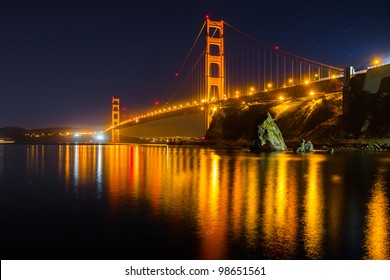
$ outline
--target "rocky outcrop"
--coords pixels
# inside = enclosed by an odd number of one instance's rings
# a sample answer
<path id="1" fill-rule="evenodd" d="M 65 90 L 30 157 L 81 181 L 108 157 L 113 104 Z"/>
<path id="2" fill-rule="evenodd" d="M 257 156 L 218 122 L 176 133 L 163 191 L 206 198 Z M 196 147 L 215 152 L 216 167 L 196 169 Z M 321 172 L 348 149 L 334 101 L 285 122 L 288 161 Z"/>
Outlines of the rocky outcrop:
<path id="1" fill-rule="evenodd" d="M 302 141 L 294 148 L 294 152 L 297 153 L 309 153 L 314 151 L 314 147 L 312 143 L 309 141 L 305 141 L 303 138 Z"/>
<path id="2" fill-rule="evenodd" d="M 315 143 L 337 143 L 345 140 L 390 139 L 390 91 L 380 90 L 377 94 L 359 93 L 353 96 L 349 113 L 342 116 L 342 92 L 327 93 L 283 101 L 273 101 L 256 104 L 218 110 L 207 132 L 207 138 L 211 141 L 230 141 L 234 143 L 244 143 L 246 148 L 255 148 L 253 141 L 253 130 L 258 124 L 259 117 L 268 112 L 272 115 L 273 120 L 283 134 L 284 141 L 293 147 L 294 143 L 298 143 L 303 139 L 308 139 Z M 383 83 L 388 81 L 384 79 Z"/>
<path id="3" fill-rule="evenodd" d="M 264 152 L 283 151 L 288 149 L 285 143 L 281 132 L 277 125 L 274 122 L 270 114 L 268 112 L 262 116 L 257 123 L 255 131 L 252 140 L 250 148 L 251 152 Z"/>
<path id="4" fill-rule="evenodd" d="M 309 139 L 312 141 L 319 141 L 323 142 L 330 138 L 333 133 L 333 128 L 337 125 L 338 117 L 341 113 L 341 92 L 323 94 L 315 98 L 311 96 L 288 100 L 283 102 L 277 101 L 266 102 L 249 106 L 243 106 L 232 108 L 224 108 L 217 111 L 206 134 L 206 139 L 214 141 L 230 141 L 235 142 L 241 139 L 248 143 L 244 148 L 249 148 L 252 141 L 254 127 L 257 126 L 259 117 L 268 112 L 270 113 L 274 121 L 282 133 L 285 143 L 296 143 L 303 139 Z"/>
<path id="5" fill-rule="evenodd" d="M 357 139 L 377 139 L 390 138 L 390 76 L 382 78 L 379 87 L 378 92 L 374 93 L 366 92 L 360 89 L 361 85 L 354 85 L 357 84 L 362 83 L 357 76 L 351 79 L 350 97 L 348 111 L 343 117 L 339 127 L 336 128 L 344 138 Z"/>

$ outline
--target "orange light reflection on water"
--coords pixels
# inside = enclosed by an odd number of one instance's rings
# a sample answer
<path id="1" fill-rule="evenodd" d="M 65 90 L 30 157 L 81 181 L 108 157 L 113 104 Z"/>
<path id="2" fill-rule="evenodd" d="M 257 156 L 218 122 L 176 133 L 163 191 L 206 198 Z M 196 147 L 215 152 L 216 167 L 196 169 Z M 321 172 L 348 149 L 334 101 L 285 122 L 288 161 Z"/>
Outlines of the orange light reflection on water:
<path id="1" fill-rule="evenodd" d="M 105 198 L 110 216 L 128 212 L 134 209 L 145 215 L 150 223 L 158 222 L 169 234 L 172 247 L 178 250 L 188 241 L 180 240 L 186 230 L 191 229 L 191 237 L 197 245 L 196 257 L 200 259 L 223 259 L 232 255 L 230 244 L 235 242 L 245 247 L 246 252 L 255 256 L 260 254 L 269 259 L 295 259 L 303 256 L 312 259 L 320 259 L 327 255 L 323 251 L 340 248 L 344 229 L 346 189 L 343 174 L 345 161 L 327 163 L 329 155 L 323 154 L 298 155 L 290 153 L 254 156 L 243 153 L 234 154 L 202 148 L 163 146 L 121 145 L 62 145 L 58 151 L 58 173 L 64 175 L 66 191 L 78 194 L 95 191 L 97 198 Z M 389 205 L 387 183 L 388 169 L 385 165 L 378 169 L 369 199 L 364 236 L 365 259 L 390 259 Z M 44 164 L 44 155 L 50 153 L 50 146 L 43 150 L 37 146 L 30 146 L 27 152 L 28 169 L 33 173 L 43 174 L 39 167 Z"/>
<path id="2" fill-rule="evenodd" d="M 65 187 L 67 188 L 69 187 L 70 177 L 70 166 L 71 162 L 70 149 L 69 145 L 65 145 L 65 163 L 64 167 L 65 171 Z"/>
<path id="3" fill-rule="evenodd" d="M 322 173 L 320 171 L 320 163 L 325 159 L 325 155 L 312 155 L 308 162 L 307 171 L 307 183 L 304 201 L 304 244 L 307 254 L 310 259 L 321 259 L 323 254 L 324 223 L 324 212 L 323 189 Z"/>
<path id="4" fill-rule="evenodd" d="M 243 194 L 242 189 L 242 184 L 244 177 L 242 173 L 241 165 L 241 161 L 236 159 L 234 167 L 233 183 L 232 188 L 233 186 L 232 195 L 232 201 L 231 208 L 232 214 L 231 212 L 232 218 L 232 226 L 233 232 L 236 237 L 240 234 L 242 226 L 241 221 L 242 223 L 242 204 L 244 192 Z"/>
<path id="5" fill-rule="evenodd" d="M 198 208 L 197 219 L 199 226 L 200 243 L 199 254 L 199 259 L 220 259 L 224 257 L 226 253 L 226 241 L 227 219 L 226 215 L 227 211 L 227 189 L 225 188 L 221 189 L 219 173 L 220 175 L 220 157 L 212 152 L 211 156 L 206 153 L 202 153 L 200 160 L 199 188 L 198 197 L 199 204 Z"/>
<path id="6" fill-rule="evenodd" d="M 39 174 L 43 177 L 44 173 L 45 153 L 44 146 L 42 145 L 30 145 L 32 146 L 28 146 L 27 151 L 27 167 L 26 165 L 27 171 L 30 176 L 34 174 Z"/>
<path id="7" fill-rule="evenodd" d="M 130 192 L 128 186 L 127 175 L 129 163 L 128 160 L 128 155 L 129 145 L 115 145 L 113 146 L 105 146 L 104 155 L 105 160 L 104 165 L 104 170 L 110 170 L 103 175 L 107 176 L 106 180 L 108 181 L 106 190 L 111 213 L 113 215 L 118 214 L 122 205 L 122 201 L 127 199 Z"/>
<path id="8" fill-rule="evenodd" d="M 248 246 L 252 248 L 256 247 L 257 240 L 259 239 L 258 229 L 259 221 L 259 201 L 260 197 L 259 180 L 260 180 L 259 173 L 258 161 L 252 160 L 247 160 L 242 164 L 248 166 L 247 175 L 244 177 L 247 179 L 246 196 L 245 202 L 246 200 L 245 210 L 246 216 L 244 220 L 246 234 L 246 238 Z"/>
<path id="9" fill-rule="evenodd" d="M 265 171 L 267 175 L 264 193 L 264 213 L 263 217 L 264 245 L 266 249 L 266 254 L 268 258 L 277 258 L 281 256 L 285 259 L 294 259 L 296 254 L 298 227 L 298 219 L 297 186 L 296 177 L 294 174 L 298 160 L 282 154 L 271 159 Z"/>
<path id="10" fill-rule="evenodd" d="M 386 193 L 386 181 L 385 176 L 388 171 L 388 169 L 384 167 L 379 167 L 377 171 L 376 177 L 368 204 L 368 211 L 366 217 L 366 222 L 364 246 L 365 252 L 364 259 L 389 260 L 390 258 L 390 230 L 389 207 L 388 189 Z"/>

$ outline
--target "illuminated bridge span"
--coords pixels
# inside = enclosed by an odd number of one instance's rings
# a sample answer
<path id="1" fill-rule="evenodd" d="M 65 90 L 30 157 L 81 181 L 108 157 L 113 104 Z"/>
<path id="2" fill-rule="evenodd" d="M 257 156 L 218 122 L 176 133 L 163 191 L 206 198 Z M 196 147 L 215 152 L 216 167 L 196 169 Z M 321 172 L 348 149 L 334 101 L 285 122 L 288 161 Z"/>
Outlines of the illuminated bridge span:
<path id="1" fill-rule="evenodd" d="M 157 100 L 155 106 L 144 113 L 120 121 L 120 113 L 119 98 L 112 97 L 112 126 L 105 131 L 112 131 L 112 142 L 119 142 L 119 129 L 126 127 L 160 119 L 187 114 L 205 112 L 205 130 L 209 127 L 213 113 L 221 107 L 237 106 L 245 102 L 259 102 L 275 98 L 284 98 L 273 93 L 283 88 L 286 92 L 299 85 L 306 85 L 323 82 L 343 75 L 342 69 L 298 56 L 283 50 L 276 46 L 263 43 L 223 21 L 212 21 L 207 17 L 187 55 L 165 90 Z"/>

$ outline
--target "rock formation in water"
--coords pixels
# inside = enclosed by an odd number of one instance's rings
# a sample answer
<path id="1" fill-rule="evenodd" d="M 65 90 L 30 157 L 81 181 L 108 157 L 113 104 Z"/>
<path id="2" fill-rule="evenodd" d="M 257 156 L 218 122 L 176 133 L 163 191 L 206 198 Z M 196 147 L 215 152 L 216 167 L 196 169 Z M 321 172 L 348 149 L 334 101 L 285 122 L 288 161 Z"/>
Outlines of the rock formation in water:
<path id="1" fill-rule="evenodd" d="M 277 125 L 274 122 L 270 114 L 268 112 L 262 115 L 257 124 L 256 129 L 253 136 L 250 148 L 252 152 L 264 152 L 283 151 L 288 149 L 285 143 L 281 132 Z"/>
<path id="2" fill-rule="evenodd" d="M 294 152 L 297 153 L 309 153 L 314 151 L 314 149 L 313 144 L 309 141 L 305 141 L 303 138 L 302 141 L 294 148 Z"/>

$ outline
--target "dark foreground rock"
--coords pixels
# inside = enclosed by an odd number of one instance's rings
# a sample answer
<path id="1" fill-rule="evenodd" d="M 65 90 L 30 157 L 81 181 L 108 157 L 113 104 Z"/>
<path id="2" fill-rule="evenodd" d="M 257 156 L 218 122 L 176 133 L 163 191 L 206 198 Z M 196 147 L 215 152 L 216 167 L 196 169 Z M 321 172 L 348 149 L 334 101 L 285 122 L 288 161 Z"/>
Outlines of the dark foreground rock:
<path id="1" fill-rule="evenodd" d="M 281 132 L 277 125 L 274 122 L 270 114 L 268 112 L 262 116 L 259 120 L 257 124 L 251 144 L 250 149 L 253 152 L 264 152 L 283 151 L 288 149 L 285 143 Z"/>

